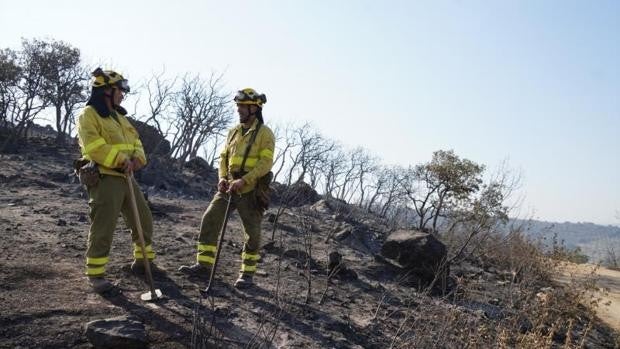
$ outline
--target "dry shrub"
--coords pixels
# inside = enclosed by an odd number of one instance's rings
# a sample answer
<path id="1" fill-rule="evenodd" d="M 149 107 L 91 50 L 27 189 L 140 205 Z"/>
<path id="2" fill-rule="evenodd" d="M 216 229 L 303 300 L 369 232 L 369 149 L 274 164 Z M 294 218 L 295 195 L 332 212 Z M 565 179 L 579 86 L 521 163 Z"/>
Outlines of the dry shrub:
<path id="1" fill-rule="evenodd" d="M 572 256 L 572 254 L 560 254 L 560 249 L 554 248 L 554 253 L 546 253 L 543 244 L 539 241 L 530 241 L 517 229 L 502 238 L 497 237 L 486 255 L 486 261 L 502 269 L 510 271 L 512 278 L 505 286 L 506 290 L 504 304 L 511 314 L 500 322 L 502 329 L 496 343 L 498 347 L 545 348 L 561 346 L 565 348 L 580 348 L 585 345 L 599 301 L 592 294 L 592 290 L 596 289 L 596 276 L 594 270 L 588 278 L 577 280 L 573 278 L 567 287 L 554 287 L 552 280 L 563 262 L 556 256 Z"/>
<path id="2" fill-rule="evenodd" d="M 423 309 L 420 304 L 410 315 L 403 318 L 399 327 L 393 331 L 392 348 L 441 348 L 462 347 L 464 343 L 473 348 L 570 348 L 601 347 L 601 343 L 591 335 L 594 323 L 595 310 L 601 301 L 591 293 L 596 289 L 595 273 L 584 279 L 573 279 L 567 287 L 555 287 L 552 280 L 562 262 L 549 257 L 540 242 L 528 240 L 520 231 L 514 231 L 506 235 L 491 235 L 478 249 L 477 259 L 482 265 L 482 277 L 488 279 L 479 281 L 457 279 L 457 289 L 447 300 L 453 303 L 436 303 Z M 603 347 L 613 347 L 613 343 L 604 343 Z"/>

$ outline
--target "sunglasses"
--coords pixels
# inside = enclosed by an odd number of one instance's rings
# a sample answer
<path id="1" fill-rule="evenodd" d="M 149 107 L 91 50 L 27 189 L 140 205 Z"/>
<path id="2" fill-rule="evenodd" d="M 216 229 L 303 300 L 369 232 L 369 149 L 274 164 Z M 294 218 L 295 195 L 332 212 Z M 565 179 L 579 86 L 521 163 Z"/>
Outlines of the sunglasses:
<path id="1" fill-rule="evenodd" d="M 120 80 L 115 83 L 115 86 L 125 93 L 129 93 L 130 92 L 130 88 L 128 84 L 128 80 L 124 79 L 122 80 Z"/>

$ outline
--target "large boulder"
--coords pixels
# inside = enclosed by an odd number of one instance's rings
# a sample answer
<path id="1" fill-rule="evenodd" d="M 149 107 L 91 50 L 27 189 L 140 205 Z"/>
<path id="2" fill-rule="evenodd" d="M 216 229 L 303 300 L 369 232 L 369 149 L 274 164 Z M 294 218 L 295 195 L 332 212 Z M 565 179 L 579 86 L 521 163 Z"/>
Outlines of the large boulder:
<path id="1" fill-rule="evenodd" d="M 340 218 L 337 220 L 341 220 L 345 216 L 349 216 L 351 213 L 351 209 L 349 204 L 342 200 L 327 196 L 324 197 L 324 198 L 317 201 L 310 208 L 323 214 L 330 215 L 336 215 L 335 219 L 336 218 Z"/>
<path id="2" fill-rule="evenodd" d="M 272 192 L 271 201 L 274 204 L 279 204 L 291 207 L 296 207 L 315 203 L 322 197 L 308 184 L 302 181 L 294 183 L 288 186 L 278 183 L 271 183 Z"/>
<path id="3" fill-rule="evenodd" d="M 164 155 L 169 153 L 171 148 L 170 143 L 156 128 L 143 122 L 133 119 L 129 118 L 129 120 L 134 126 L 138 132 L 146 154 L 148 155 L 153 154 L 160 155 Z"/>
<path id="4" fill-rule="evenodd" d="M 164 190 L 181 190 L 187 186 L 183 179 L 179 170 L 178 169 L 178 164 L 173 160 L 167 157 L 161 156 L 151 156 L 147 158 L 147 166 L 135 173 L 136 178 L 139 182 L 148 186 L 152 186 Z"/>
<path id="5" fill-rule="evenodd" d="M 410 274 L 414 274 L 425 281 L 433 280 L 436 275 L 445 276 L 449 267 L 445 263 L 447 255 L 447 250 L 445 245 L 432 235 L 422 232 L 414 230 L 397 230 L 390 234 L 381 248 L 381 255 L 386 258 L 392 261 L 406 272 Z"/>
<path id="6" fill-rule="evenodd" d="M 162 190 L 197 197 L 207 197 L 212 195 L 216 188 L 218 177 L 217 170 L 211 167 L 204 159 L 198 158 L 192 159 L 181 166 L 178 161 L 165 156 L 160 156 L 154 155 L 149 157 L 148 162 L 146 167 L 136 173 L 136 179 L 141 183 L 157 191 Z"/>
<path id="7" fill-rule="evenodd" d="M 210 165 L 206 160 L 200 157 L 196 157 L 187 161 L 183 166 L 191 171 L 195 174 L 200 176 L 206 179 L 210 179 L 211 181 L 218 182 L 218 170 Z"/>

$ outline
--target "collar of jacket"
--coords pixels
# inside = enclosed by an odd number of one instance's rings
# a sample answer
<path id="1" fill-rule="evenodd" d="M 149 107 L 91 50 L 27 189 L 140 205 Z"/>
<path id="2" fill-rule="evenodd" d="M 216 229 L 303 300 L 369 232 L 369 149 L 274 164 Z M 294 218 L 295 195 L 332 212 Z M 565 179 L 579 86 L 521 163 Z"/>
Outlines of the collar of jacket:
<path id="1" fill-rule="evenodd" d="M 255 119 L 249 129 L 247 134 L 250 134 L 249 130 L 250 131 L 254 131 L 256 128 L 258 124 L 258 118 L 255 118 Z M 236 128 L 238 131 L 242 131 L 243 128 L 243 124 L 238 124 Z"/>

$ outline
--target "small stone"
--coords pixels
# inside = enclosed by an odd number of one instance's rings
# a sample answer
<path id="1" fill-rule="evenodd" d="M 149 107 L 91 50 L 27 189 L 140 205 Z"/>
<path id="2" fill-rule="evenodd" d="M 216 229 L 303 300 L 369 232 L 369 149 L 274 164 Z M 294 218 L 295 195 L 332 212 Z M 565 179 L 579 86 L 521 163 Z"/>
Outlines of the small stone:
<path id="1" fill-rule="evenodd" d="M 86 329 L 85 333 L 87 338 L 94 347 L 99 348 L 147 348 L 148 342 L 144 324 L 135 317 L 131 316 L 120 316 L 118 317 L 93 321 L 86 324 Z"/>
<path id="2" fill-rule="evenodd" d="M 276 215 L 272 213 L 270 213 L 267 217 L 267 221 L 271 223 L 274 223 L 276 219 Z"/>

